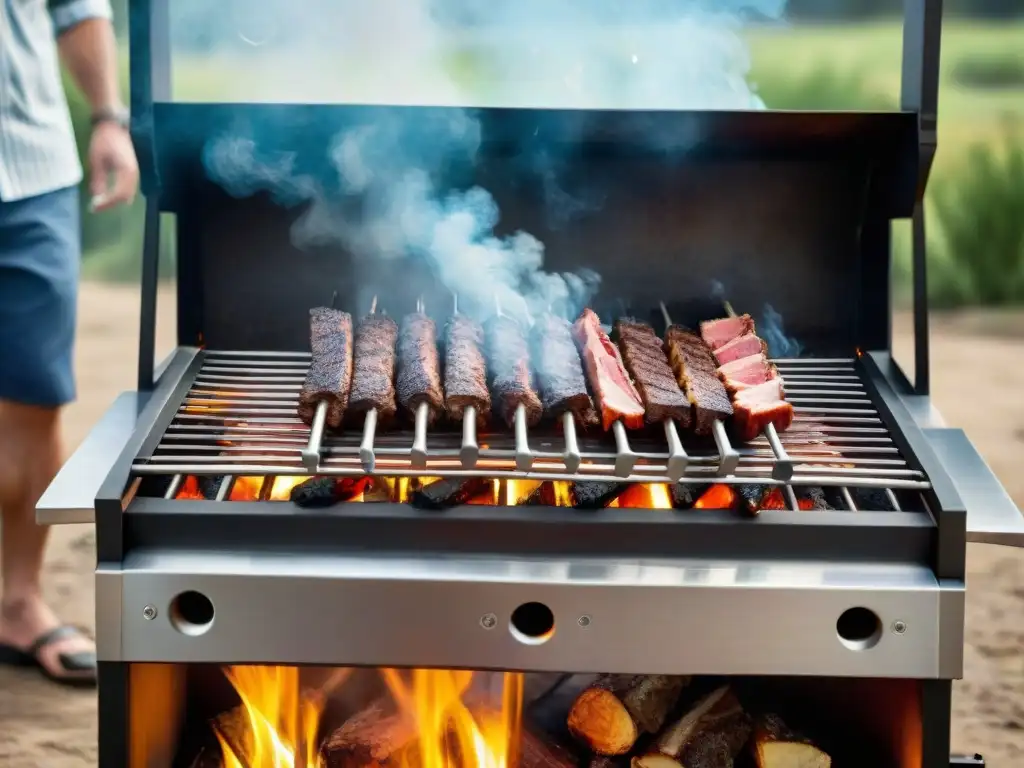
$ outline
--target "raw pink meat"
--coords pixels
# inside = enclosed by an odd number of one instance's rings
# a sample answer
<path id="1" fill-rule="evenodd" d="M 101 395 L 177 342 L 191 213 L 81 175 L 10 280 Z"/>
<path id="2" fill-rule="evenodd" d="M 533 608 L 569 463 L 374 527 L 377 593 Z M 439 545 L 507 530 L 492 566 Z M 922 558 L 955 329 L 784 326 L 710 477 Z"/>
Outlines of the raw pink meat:
<path id="1" fill-rule="evenodd" d="M 781 432 L 789 428 L 793 422 L 794 410 L 792 405 L 784 400 L 784 384 L 781 377 L 777 377 L 772 380 L 743 389 L 737 392 L 734 402 L 734 426 L 737 436 L 744 441 L 754 440 L 770 424 L 774 424 L 775 428 Z"/>
<path id="2" fill-rule="evenodd" d="M 615 421 L 621 420 L 628 429 L 643 428 L 645 411 L 639 394 L 632 383 L 614 345 L 601 327 L 599 319 L 591 309 L 585 309 L 573 326 L 573 333 L 579 348 L 589 382 L 594 393 L 601 412 L 603 428 L 607 431 Z"/>
<path id="3" fill-rule="evenodd" d="M 745 334 L 755 332 L 754 321 L 747 313 L 742 315 L 701 322 L 700 327 L 701 335 L 706 344 L 713 350 L 718 349 L 734 339 Z"/>
<path id="4" fill-rule="evenodd" d="M 729 392 L 733 394 L 742 389 L 769 381 L 778 375 L 777 370 L 774 365 L 769 362 L 764 354 L 758 354 L 741 358 L 725 364 L 717 369 L 718 374 Z"/>
<path id="5" fill-rule="evenodd" d="M 752 333 L 746 333 L 728 342 L 714 352 L 720 366 L 751 355 L 764 354 L 766 350 L 764 342 Z"/>

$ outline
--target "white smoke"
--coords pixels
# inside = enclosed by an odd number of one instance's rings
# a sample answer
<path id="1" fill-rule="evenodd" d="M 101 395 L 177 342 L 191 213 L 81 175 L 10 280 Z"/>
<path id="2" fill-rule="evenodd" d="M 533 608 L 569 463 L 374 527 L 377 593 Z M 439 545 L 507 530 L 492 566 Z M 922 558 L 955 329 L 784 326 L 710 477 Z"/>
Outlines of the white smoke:
<path id="1" fill-rule="evenodd" d="M 237 78 L 212 100 L 417 105 L 719 110 L 756 109 L 764 107 L 746 80 L 751 62 L 740 30 L 748 17 L 777 18 L 785 0 L 634 0 L 520 0 L 514 4 L 467 0 L 262 0 L 258 18 L 247 0 L 224 0 L 216 8 L 181 0 L 175 4 L 174 32 L 179 43 L 241 64 Z M 481 187 L 456 192 L 440 186 L 439 176 L 454 162 L 473 159 L 480 143 L 480 127 L 467 111 L 458 110 L 445 118 L 427 117 L 414 126 L 385 121 L 342 133 L 319 153 L 334 168 L 330 177 L 298 170 L 295 153 L 260 154 L 261 126 L 249 126 L 247 134 L 218 137 L 205 148 L 208 174 L 236 196 L 267 190 L 282 204 L 307 204 L 291 235 L 299 248 L 338 243 L 360 258 L 392 258 L 413 255 L 425 258 L 444 285 L 462 297 L 490 306 L 496 294 L 504 307 L 530 309 L 586 302 L 599 280 L 590 272 L 571 276 L 544 272 L 544 245 L 525 231 L 496 238 L 499 211 L 493 197 Z M 557 183 L 557 159 L 540 153 L 544 167 L 529 169 L 539 174 L 553 220 L 600 208 L 600 191 L 569 194 Z M 651 135 L 652 147 L 679 149 L 689 139 Z M 188 30 L 204 29 L 205 41 L 196 41 Z"/>

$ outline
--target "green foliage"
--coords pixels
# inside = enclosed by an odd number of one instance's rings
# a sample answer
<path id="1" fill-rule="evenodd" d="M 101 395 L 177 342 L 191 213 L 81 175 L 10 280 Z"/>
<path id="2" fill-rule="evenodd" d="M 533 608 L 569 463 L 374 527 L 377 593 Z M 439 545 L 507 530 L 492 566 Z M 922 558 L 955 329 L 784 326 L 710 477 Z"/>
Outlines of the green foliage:
<path id="1" fill-rule="evenodd" d="M 759 73 L 755 72 L 753 77 L 758 93 L 770 109 L 835 111 L 850 110 L 890 110 L 895 108 L 894 99 L 889 95 L 871 89 L 862 73 L 854 70 L 842 71 L 825 63 L 797 75 L 775 70 Z"/>
<path id="2" fill-rule="evenodd" d="M 1024 303 L 1024 139 L 1018 130 L 1009 130 L 1001 147 L 979 144 L 971 148 L 956 172 L 937 181 L 932 187 L 930 200 L 940 242 L 930 292 L 938 306 L 973 304 L 1001 306 Z"/>
<path id="3" fill-rule="evenodd" d="M 958 85 L 968 88 L 988 89 L 1024 87 L 1024 53 L 1004 52 L 981 53 L 960 57 L 954 64 L 952 70 L 952 78 Z"/>

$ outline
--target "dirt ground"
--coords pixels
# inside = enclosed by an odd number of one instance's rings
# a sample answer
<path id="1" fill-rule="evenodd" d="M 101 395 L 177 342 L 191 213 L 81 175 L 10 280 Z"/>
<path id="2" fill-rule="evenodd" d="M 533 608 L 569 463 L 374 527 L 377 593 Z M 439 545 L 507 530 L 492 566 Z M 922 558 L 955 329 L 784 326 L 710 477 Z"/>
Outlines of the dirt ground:
<path id="1" fill-rule="evenodd" d="M 957 752 L 982 752 L 994 768 L 1018 768 L 1024 764 L 1024 555 L 1003 548 L 971 545 L 969 556 L 965 678 L 955 686 L 953 748 Z M 1019 466 L 1024 434 L 1024 316 L 975 315 L 936 319 L 931 343 L 934 398 L 950 425 L 964 427 L 1019 504 L 1024 504 L 1024 475 Z M 7 768 L 84 768 L 95 765 L 95 694 L 68 692 L 46 683 L 32 673 L 0 670 L 0 766 Z M 68 449 L 77 444 L 120 391 L 134 387 L 138 302 L 135 290 L 87 283 L 82 290 L 78 361 L 80 397 L 65 417 Z M 48 598 L 66 621 L 93 626 L 93 594 L 94 536 L 89 526 L 55 528 L 47 558 L 46 585 Z M 172 293 L 162 295 L 158 347 L 162 352 L 172 349 L 174 333 Z M 896 349 L 909 355 L 911 341 L 901 325 Z M 969 398 L 964 396 L 967 371 L 985 371 L 973 381 Z"/>

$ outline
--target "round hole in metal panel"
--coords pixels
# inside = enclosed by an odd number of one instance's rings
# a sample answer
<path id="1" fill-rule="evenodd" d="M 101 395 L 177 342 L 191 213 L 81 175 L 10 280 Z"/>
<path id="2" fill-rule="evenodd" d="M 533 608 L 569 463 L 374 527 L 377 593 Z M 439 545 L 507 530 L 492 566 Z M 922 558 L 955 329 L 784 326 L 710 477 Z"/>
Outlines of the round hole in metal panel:
<path id="1" fill-rule="evenodd" d="M 882 623 L 879 616 L 872 610 L 862 607 L 853 607 L 843 612 L 837 621 L 836 628 L 838 636 L 843 645 L 851 650 L 860 651 L 867 650 L 876 646 L 882 636 Z"/>
<path id="2" fill-rule="evenodd" d="M 555 634 L 555 617 L 550 608 L 541 602 L 529 602 L 520 605 L 512 613 L 510 621 L 510 632 L 519 642 L 530 645 L 539 645 L 545 643 Z"/>
<path id="3" fill-rule="evenodd" d="M 170 602 L 169 619 L 173 627 L 183 634 L 190 636 L 198 636 L 207 632 L 213 625 L 215 614 L 213 603 L 206 595 L 196 591 L 189 590 L 178 594 Z"/>

